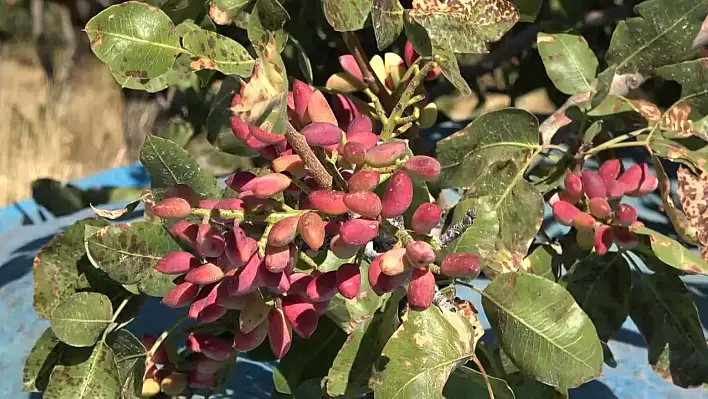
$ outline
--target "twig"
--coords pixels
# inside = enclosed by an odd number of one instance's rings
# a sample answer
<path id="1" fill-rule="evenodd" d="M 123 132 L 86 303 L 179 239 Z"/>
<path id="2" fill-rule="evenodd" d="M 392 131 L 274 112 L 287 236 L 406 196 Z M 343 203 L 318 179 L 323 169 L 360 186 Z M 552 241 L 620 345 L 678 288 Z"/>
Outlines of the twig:
<path id="1" fill-rule="evenodd" d="M 465 230 L 473 224 L 476 215 L 473 209 L 469 209 L 465 214 L 461 220 L 449 226 L 441 235 L 439 241 L 439 245 L 443 248 L 459 237 Z"/>
<path id="2" fill-rule="evenodd" d="M 315 181 L 322 189 L 328 189 L 332 187 L 332 177 L 325 168 L 316 156 L 303 135 L 302 135 L 294 128 L 290 122 L 287 122 L 287 126 L 285 134 L 286 139 L 303 161 L 306 167 L 312 172 Z"/>
<path id="3" fill-rule="evenodd" d="M 373 93 L 378 96 L 384 109 L 388 113 L 392 112 L 394 105 L 394 100 L 388 92 L 383 84 L 374 73 L 372 73 L 368 58 L 365 54 L 363 49 L 355 32 L 343 32 L 343 38 L 346 45 L 350 52 L 356 60 L 358 66 L 362 73 L 363 79 Z"/>

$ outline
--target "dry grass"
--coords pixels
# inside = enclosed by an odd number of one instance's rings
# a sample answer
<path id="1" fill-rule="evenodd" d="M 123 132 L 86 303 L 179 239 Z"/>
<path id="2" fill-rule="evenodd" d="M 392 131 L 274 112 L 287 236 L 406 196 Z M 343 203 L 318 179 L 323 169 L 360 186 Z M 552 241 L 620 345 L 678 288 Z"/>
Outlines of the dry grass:
<path id="1" fill-rule="evenodd" d="M 30 183 L 37 178 L 48 177 L 63 181 L 87 175 L 109 167 L 126 164 L 126 156 L 122 132 L 122 101 L 119 88 L 106 68 L 90 54 L 80 60 L 70 86 L 70 90 L 61 102 L 55 105 L 50 104 L 48 85 L 31 47 L 8 46 L 0 57 L 0 207 L 30 196 Z"/>

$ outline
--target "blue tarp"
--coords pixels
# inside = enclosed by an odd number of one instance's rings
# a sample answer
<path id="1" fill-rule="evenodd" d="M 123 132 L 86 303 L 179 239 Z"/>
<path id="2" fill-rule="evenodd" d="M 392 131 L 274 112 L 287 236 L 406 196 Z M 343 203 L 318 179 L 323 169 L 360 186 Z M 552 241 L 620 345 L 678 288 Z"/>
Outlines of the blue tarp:
<path id="1" fill-rule="evenodd" d="M 21 202 L 22 213 L 15 206 L 0 211 L 0 314 L 4 315 L 0 328 L 0 386 L 0 398 L 16 398 L 39 397 L 21 392 L 21 376 L 24 359 L 35 341 L 48 325 L 48 321 L 37 318 L 32 306 L 32 260 L 38 249 L 50 239 L 75 221 L 93 215 L 90 209 L 65 217 L 49 220 L 40 224 L 22 226 L 23 212 L 34 217 L 40 212 L 31 200 Z M 651 370 L 647 363 L 646 345 L 633 322 L 629 318 L 609 344 L 617 362 L 616 369 L 605 365 L 602 378 L 571 391 L 571 398 L 707 398 L 708 391 L 699 389 L 688 390 L 676 387 Z M 239 398 L 267 398 L 272 390 L 271 364 L 263 364 L 239 358 L 240 363 L 226 387 L 226 397 Z M 145 186 L 150 180 L 139 164 L 113 169 L 73 183 L 82 188 L 105 185 L 120 186 Z M 171 324 L 181 311 L 162 308 L 157 300 L 150 300 L 129 329 L 138 334 L 149 332 L 158 334 Z M 628 199 L 637 207 L 649 226 L 666 230 L 668 221 L 659 210 L 660 202 L 656 195 L 642 200 Z M 703 324 L 708 326 L 708 277 L 692 277 L 684 278 L 700 310 Z M 494 340 L 481 304 L 479 295 L 464 287 L 458 287 L 458 296 L 471 301 L 480 312 L 483 324 L 488 331 L 483 339 Z M 552 222 L 543 226 L 551 236 L 564 232 L 562 228 Z M 480 278 L 474 285 L 482 288 L 489 282 Z M 550 217 L 550 211 L 547 207 L 545 216 Z"/>

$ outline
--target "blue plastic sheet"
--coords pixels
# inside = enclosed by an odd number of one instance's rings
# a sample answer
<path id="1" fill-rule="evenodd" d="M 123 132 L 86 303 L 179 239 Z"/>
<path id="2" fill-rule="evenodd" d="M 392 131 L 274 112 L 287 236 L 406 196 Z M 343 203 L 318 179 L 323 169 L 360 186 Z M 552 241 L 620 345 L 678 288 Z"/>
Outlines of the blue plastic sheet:
<path id="1" fill-rule="evenodd" d="M 32 259 L 40 247 L 75 221 L 93 215 L 90 209 L 63 218 L 53 219 L 37 225 L 21 225 L 22 213 L 6 209 L 0 211 L 0 312 L 4 317 L 0 325 L 0 383 L 0 398 L 27 398 L 41 396 L 21 392 L 21 376 L 24 359 L 34 343 L 48 325 L 48 321 L 37 318 L 32 306 Z M 605 365 L 602 377 L 570 392 L 573 398 L 707 398 L 708 391 L 701 389 L 682 389 L 663 379 L 648 367 L 646 344 L 632 321 L 628 319 L 609 344 L 617 362 L 615 369 Z M 273 388 L 271 373 L 273 364 L 263 364 L 239 357 L 239 363 L 225 387 L 225 394 L 215 397 L 244 398 L 269 398 Z M 158 300 L 150 300 L 129 329 L 138 335 L 147 332 L 159 334 L 182 312 L 161 307 Z M 143 186 L 150 181 L 138 164 L 129 167 L 114 169 L 78 182 L 81 187 L 106 185 L 123 186 Z M 637 206 L 647 225 L 667 233 L 667 220 L 659 210 L 660 202 L 656 195 L 639 200 L 634 198 L 626 200 Z M 708 325 L 708 278 L 691 276 L 684 278 L 700 310 L 703 326 Z M 487 332 L 483 338 L 486 342 L 494 340 L 478 295 L 468 288 L 458 286 L 458 296 L 471 301 L 480 312 L 482 322 Z M 563 234 L 567 229 L 552 222 L 550 209 L 546 208 L 546 221 L 544 228 L 549 236 Z M 31 201 L 25 201 L 25 211 L 39 212 Z M 482 289 L 489 282 L 480 278 L 473 283 Z"/>

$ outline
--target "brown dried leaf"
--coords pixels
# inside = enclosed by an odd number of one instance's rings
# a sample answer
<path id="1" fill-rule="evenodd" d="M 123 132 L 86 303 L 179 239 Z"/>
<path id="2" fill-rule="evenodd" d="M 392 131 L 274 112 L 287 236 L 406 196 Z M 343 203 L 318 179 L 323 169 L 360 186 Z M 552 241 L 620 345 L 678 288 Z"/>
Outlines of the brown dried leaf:
<path id="1" fill-rule="evenodd" d="M 652 158 L 659 181 L 659 188 L 664 210 L 671 221 L 677 232 L 682 239 L 687 242 L 694 245 L 698 244 L 697 230 L 690 220 L 682 211 L 677 208 L 672 199 L 670 193 L 670 181 L 663 168 L 658 158 L 655 156 Z"/>
<path id="2" fill-rule="evenodd" d="M 703 258 L 708 260 L 706 249 L 708 246 L 708 174 L 704 173 L 700 176 L 693 175 L 687 168 L 680 167 L 678 171 L 678 194 L 685 213 L 697 231 L 697 239 L 703 247 L 702 252 Z"/>

